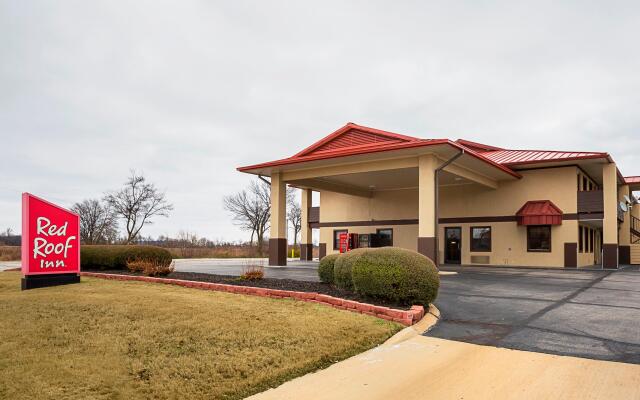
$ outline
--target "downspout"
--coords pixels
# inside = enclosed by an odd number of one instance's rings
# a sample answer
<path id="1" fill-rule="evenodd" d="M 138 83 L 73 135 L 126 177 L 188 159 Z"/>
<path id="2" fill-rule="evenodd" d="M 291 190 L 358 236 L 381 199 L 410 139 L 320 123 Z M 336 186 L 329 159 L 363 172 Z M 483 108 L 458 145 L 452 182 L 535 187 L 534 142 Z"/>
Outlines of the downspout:
<path id="1" fill-rule="evenodd" d="M 441 171 L 463 155 L 465 154 L 465 150 L 461 149 L 459 153 L 449 159 L 441 165 L 435 170 L 435 186 L 434 191 L 435 201 L 434 205 L 435 211 L 435 223 L 434 221 L 435 228 L 434 232 L 435 244 L 436 248 L 435 253 L 436 260 L 434 260 L 435 264 L 438 265 L 439 245 L 438 241 L 439 227 L 439 174 Z"/>
<path id="2" fill-rule="evenodd" d="M 270 186 L 271 184 L 272 183 L 263 176 L 262 175 L 258 175 L 259 179 L 266 183 Z"/>

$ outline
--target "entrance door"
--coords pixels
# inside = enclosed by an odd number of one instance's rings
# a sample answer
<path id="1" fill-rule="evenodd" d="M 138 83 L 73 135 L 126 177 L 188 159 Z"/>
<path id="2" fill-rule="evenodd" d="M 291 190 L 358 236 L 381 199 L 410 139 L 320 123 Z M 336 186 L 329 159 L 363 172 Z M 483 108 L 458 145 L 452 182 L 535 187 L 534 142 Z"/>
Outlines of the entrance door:
<path id="1" fill-rule="evenodd" d="M 461 264 L 461 234 L 462 232 L 460 227 L 446 227 L 445 230 L 445 263 L 450 264 Z"/>

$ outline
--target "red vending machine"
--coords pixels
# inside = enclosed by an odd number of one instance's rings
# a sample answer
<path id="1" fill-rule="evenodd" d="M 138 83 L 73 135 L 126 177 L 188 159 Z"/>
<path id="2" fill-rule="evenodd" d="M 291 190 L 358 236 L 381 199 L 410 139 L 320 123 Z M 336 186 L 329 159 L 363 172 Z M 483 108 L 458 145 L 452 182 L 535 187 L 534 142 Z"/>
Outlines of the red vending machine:
<path id="1" fill-rule="evenodd" d="M 339 251 L 340 253 L 344 253 L 348 251 L 349 249 L 349 235 L 346 233 L 341 233 L 339 236 Z"/>
<path id="2" fill-rule="evenodd" d="M 359 235 L 355 233 L 347 234 L 349 233 L 341 233 L 339 236 L 339 249 L 340 253 L 344 253 L 352 249 L 359 247 Z"/>

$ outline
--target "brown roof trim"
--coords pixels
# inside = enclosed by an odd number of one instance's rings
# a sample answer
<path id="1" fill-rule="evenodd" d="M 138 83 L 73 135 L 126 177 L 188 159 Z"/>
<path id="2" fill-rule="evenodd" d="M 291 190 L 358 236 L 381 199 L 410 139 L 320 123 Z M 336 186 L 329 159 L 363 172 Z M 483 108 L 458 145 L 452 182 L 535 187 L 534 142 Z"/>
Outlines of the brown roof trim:
<path id="1" fill-rule="evenodd" d="M 362 226 L 380 226 L 403 225 L 418 225 L 419 219 L 398 219 L 396 220 L 381 220 L 359 221 L 339 221 L 331 222 L 309 223 L 309 226 L 313 228 L 336 228 Z M 439 218 L 439 224 L 485 223 L 504 222 L 517 222 L 517 215 L 508 215 L 504 216 L 488 216 L 466 217 L 455 217 Z M 567 213 L 562 215 L 562 220 L 595 220 L 604 218 L 603 213 Z"/>

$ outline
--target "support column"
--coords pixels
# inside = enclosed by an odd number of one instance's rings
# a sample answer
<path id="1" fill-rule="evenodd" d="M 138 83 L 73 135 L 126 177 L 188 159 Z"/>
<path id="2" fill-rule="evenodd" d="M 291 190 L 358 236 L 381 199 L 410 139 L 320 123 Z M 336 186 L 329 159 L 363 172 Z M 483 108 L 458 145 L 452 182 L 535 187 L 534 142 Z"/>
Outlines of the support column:
<path id="1" fill-rule="evenodd" d="M 610 269 L 618 269 L 618 222 L 617 217 L 618 201 L 617 178 L 616 163 L 603 164 L 603 184 L 604 208 L 603 231 L 603 242 L 602 246 L 603 254 L 603 261 L 602 259 L 603 268 Z"/>
<path id="2" fill-rule="evenodd" d="M 307 261 L 312 260 L 313 256 L 312 231 L 308 221 L 309 209 L 312 205 L 312 189 L 302 189 L 301 198 L 301 231 L 300 254 L 300 260 L 303 260 Z"/>
<path id="3" fill-rule="evenodd" d="M 419 180 L 418 185 L 419 205 L 418 242 L 417 244 L 418 252 L 428 257 L 438 266 L 438 246 L 436 236 L 435 203 L 435 171 L 437 167 L 437 158 L 432 155 L 419 156 Z"/>
<path id="4" fill-rule="evenodd" d="M 271 213 L 270 228 L 269 251 L 269 266 L 286 266 L 287 262 L 287 242 L 286 203 L 286 184 L 282 179 L 281 174 L 276 172 L 271 174 Z"/>
<path id="5" fill-rule="evenodd" d="M 631 263 L 630 257 L 631 245 L 631 225 L 630 210 L 624 213 L 624 220 L 619 226 L 619 263 L 623 265 L 627 265 Z M 629 185 L 621 185 L 618 189 L 618 201 L 622 202 L 626 201 L 624 197 L 625 195 L 630 197 Z"/>

